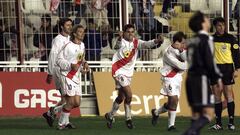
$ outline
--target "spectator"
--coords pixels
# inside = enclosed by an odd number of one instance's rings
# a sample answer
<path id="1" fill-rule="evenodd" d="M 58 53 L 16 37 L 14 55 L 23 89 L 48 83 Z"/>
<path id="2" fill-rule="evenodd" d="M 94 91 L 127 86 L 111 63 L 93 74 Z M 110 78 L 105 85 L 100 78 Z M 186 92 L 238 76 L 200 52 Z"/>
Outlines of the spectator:
<path id="1" fill-rule="evenodd" d="M 140 35 L 144 32 L 149 32 L 154 31 L 154 20 L 153 7 L 155 3 L 153 0 L 131 0 L 131 3 L 133 8 L 133 12 L 132 16 L 137 30 Z M 146 18 L 147 25 L 145 25 L 144 27 L 142 17 L 145 16 L 146 16 L 147 20 Z M 144 7 L 146 7 L 145 11 L 144 8 Z M 149 39 L 144 39 L 147 40 Z"/>
<path id="2" fill-rule="evenodd" d="M 107 8 L 107 4 L 112 0 L 92 0 L 91 3 L 92 10 L 93 16 L 95 20 L 94 20 L 97 25 L 97 27 L 99 27 L 103 25 L 109 25 L 108 19 L 107 16 L 107 12 L 108 12 L 106 8 Z"/>
<path id="3" fill-rule="evenodd" d="M 79 24 L 81 20 L 79 19 L 82 17 L 84 17 L 84 15 L 86 8 L 87 8 L 85 3 L 84 0 L 75 0 L 75 4 L 74 2 L 75 7 L 75 11 L 77 11 L 76 18 L 74 23 L 77 24 Z"/>
<path id="4" fill-rule="evenodd" d="M 97 24 L 95 24 L 93 18 L 89 18 L 87 21 L 88 26 L 87 27 L 87 34 L 85 36 L 84 41 L 86 49 L 86 54 L 85 56 L 87 61 L 100 61 L 101 55 L 101 48 L 106 46 L 107 45 L 106 40 L 102 40 L 102 34 L 98 31 L 96 30 Z"/>
<path id="5" fill-rule="evenodd" d="M 117 0 L 111 0 L 107 5 L 107 9 L 108 13 L 107 11 L 108 15 L 107 13 L 109 24 L 110 24 L 112 29 L 114 30 L 118 30 L 119 26 L 120 26 L 119 21 L 119 14 L 120 16 L 119 11 L 119 1 Z"/>
<path id="6" fill-rule="evenodd" d="M 234 18 L 237 19 L 239 19 L 240 15 L 239 17 L 239 12 L 240 8 L 239 10 L 240 6 L 240 0 L 237 0 L 237 2 L 234 8 L 233 15 L 234 13 Z"/>
<path id="7" fill-rule="evenodd" d="M 61 0 L 60 4 L 59 5 L 59 17 L 69 17 L 69 11 L 71 11 L 71 0 Z"/>
<path id="8" fill-rule="evenodd" d="M 34 36 L 34 46 L 38 47 L 39 50 L 38 53 L 41 61 L 47 61 L 48 59 L 48 58 L 51 48 L 52 41 L 53 37 L 52 33 L 51 18 L 49 14 L 44 14 L 41 18 L 41 26 L 39 30 Z"/>
<path id="9" fill-rule="evenodd" d="M 3 20 L 0 20 L 0 61 L 6 61 L 7 59 L 8 51 L 7 47 L 8 48 L 10 47 L 6 46 L 4 36 L 4 31 L 5 33 L 4 28 Z M 0 71 L 3 71 L 1 68 Z"/>
<path id="10" fill-rule="evenodd" d="M 165 19 L 171 19 L 171 15 L 175 16 L 176 14 L 174 10 L 174 6 L 176 5 L 177 1 L 178 0 L 165 0 L 163 1 L 162 12 L 160 13 L 160 17 L 164 18 Z"/>

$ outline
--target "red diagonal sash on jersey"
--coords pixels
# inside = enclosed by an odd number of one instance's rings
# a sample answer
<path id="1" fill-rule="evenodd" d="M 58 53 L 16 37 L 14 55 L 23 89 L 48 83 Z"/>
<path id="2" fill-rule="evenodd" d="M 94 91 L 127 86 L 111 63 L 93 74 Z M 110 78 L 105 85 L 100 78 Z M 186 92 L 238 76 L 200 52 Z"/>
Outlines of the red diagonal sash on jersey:
<path id="1" fill-rule="evenodd" d="M 77 72 L 77 70 L 73 70 L 73 69 L 67 74 L 67 78 L 72 79 L 73 77 Z M 76 64 L 81 65 L 82 61 L 80 61 Z"/>
<path id="2" fill-rule="evenodd" d="M 178 70 L 176 69 L 174 69 L 164 77 L 170 77 L 171 78 L 175 76 L 178 72 Z"/>
<path id="3" fill-rule="evenodd" d="M 129 57 L 126 57 L 115 62 L 112 66 L 112 75 L 115 75 L 115 72 L 119 69 L 124 66 L 128 63 L 129 63 L 131 59 L 132 59 L 136 52 L 135 50 L 136 50 L 138 44 L 138 40 L 136 39 L 135 38 L 133 42 L 134 46 L 134 47 L 131 51 Z"/>

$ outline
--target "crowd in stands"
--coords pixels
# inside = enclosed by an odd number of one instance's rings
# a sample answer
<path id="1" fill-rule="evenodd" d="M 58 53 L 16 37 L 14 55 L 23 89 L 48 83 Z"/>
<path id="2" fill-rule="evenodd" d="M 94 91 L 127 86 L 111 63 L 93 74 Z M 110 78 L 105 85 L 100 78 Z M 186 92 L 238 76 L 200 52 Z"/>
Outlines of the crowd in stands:
<path id="1" fill-rule="evenodd" d="M 114 52 L 114 45 L 120 26 L 119 0 L 51 0 L 48 9 L 51 13 L 38 14 L 36 15 L 40 18 L 39 27 L 35 22 L 27 21 L 27 15 L 22 19 L 25 19 L 24 24 L 24 28 L 25 54 L 26 52 L 25 60 L 31 60 L 34 58 L 43 61 L 47 61 L 51 47 L 52 39 L 59 33 L 58 22 L 59 18 L 66 17 L 73 19 L 74 24 L 82 24 L 86 30 L 86 35 L 84 41 L 86 48 L 86 60 L 95 61 L 99 61 L 103 56 L 107 56 L 105 58 L 110 60 L 112 55 Z M 130 23 L 135 25 L 137 31 L 136 35 L 143 40 L 147 40 L 151 39 L 160 33 L 169 33 L 171 30 L 171 26 L 165 26 L 163 23 L 156 19 L 156 16 L 164 19 L 168 21 L 173 17 L 177 16 L 174 7 L 179 4 L 177 0 L 129 0 L 128 2 L 131 10 L 129 17 Z M 4 28 L 4 22 L 0 18 L 0 36 L 1 40 L 0 49 L 0 61 L 7 61 L 12 60 L 8 57 L 17 57 L 16 29 L 14 26 L 11 30 L 6 31 Z M 152 60 L 156 60 L 155 56 L 149 56 L 153 53 L 148 50 L 144 50 L 140 54 L 140 60 Z M 161 3 L 162 9 L 159 14 L 154 14 L 154 7 L 157 3 Z M 239 6 L 235 6 L 233 14 L 237 16 L 239 10 Z M 108 53 L 108 56 L 103 54 Z M 154 55 L 160 56 L 154 53 Z M 237 0 L 238 4 L 239 0 Z"/>

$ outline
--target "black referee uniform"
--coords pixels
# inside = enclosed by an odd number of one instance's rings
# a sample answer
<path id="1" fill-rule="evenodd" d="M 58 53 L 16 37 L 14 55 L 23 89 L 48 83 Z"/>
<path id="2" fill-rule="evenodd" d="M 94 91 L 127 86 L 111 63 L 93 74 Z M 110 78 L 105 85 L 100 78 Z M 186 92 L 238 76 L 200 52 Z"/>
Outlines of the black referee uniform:
<path id="1" fill-rule="evenodd" d="M 188 50 L 187 53 L 188 58 L 189 68 L 187 75 L 186 85 L 187 95 L 188 101 L 191 107 L 197 112 L 201 111 L 202 107 L 211 106 L 215 105 L 214 104 L 214 97 L 212 94 L 210 87 L 210 80 L 215 80 L 217 81 L 220 77 L 221 79 L 221 74 L 215 62 L 214 63 L 213 48 L 213 38 L 209 36 L 207 32 L 201 31 L 192 38 L 187 41 Z"/>

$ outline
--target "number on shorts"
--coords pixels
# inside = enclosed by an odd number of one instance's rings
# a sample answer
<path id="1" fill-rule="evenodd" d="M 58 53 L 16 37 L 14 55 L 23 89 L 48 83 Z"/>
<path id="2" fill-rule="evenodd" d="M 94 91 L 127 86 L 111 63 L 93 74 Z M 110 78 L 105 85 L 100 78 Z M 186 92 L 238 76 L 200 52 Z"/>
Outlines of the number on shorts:
<path id="1" fill-rule="evenodd" d="M 70 84 L 68 84 L 68 89 L 71 90 L 72 90 L 72 85 Z"/>

